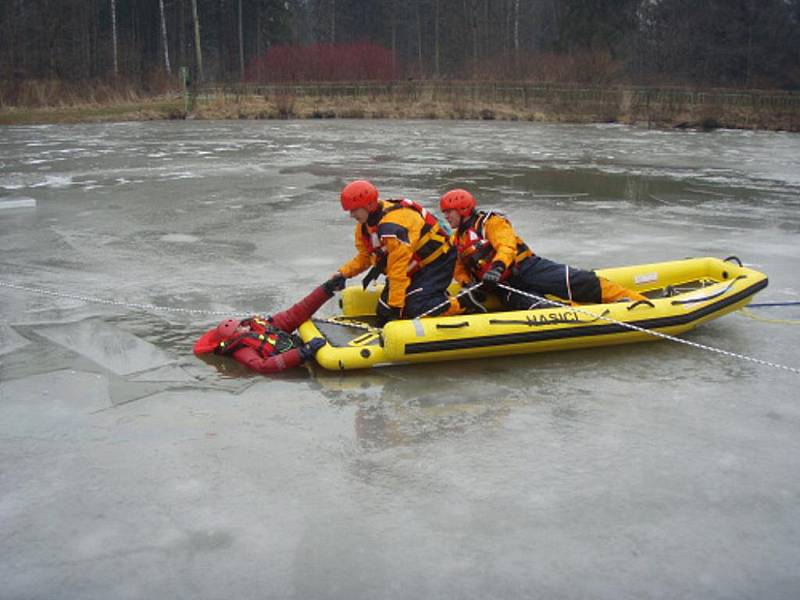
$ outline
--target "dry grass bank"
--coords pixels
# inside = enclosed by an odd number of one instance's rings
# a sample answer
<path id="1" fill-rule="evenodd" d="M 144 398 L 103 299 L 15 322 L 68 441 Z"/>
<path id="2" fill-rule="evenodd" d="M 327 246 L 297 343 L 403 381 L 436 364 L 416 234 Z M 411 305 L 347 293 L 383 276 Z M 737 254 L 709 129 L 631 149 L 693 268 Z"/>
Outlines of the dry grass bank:
<path id="1" fill-rule="evenodd" d="M 119 102 L 80 104 L 69 106 L 37 107 L 22 107 L 0 108 L 0 125 L 18 125 L 72 123 L 114 122 L 178 119 L 185 119 L 184 102 L 174 96 Z"/>
<path id="2" fill-rule="evenodd" d="M 615 122 L 661 128 L 732 128 L 800 131 L 800 96 L 782 93 L 723 90 L 697 91 L 644 88 L 528 86 L 524 84 L 402 82 L 398 84 L 331 84 L 226 88 L 206 88 L 188 100 L 177 94 L 133 101 L 128 99 L 70 106 L 31 108 L 0 108 L 0 124 L 59 123 L 193 118 L 206 120 L 352 118 L 379 119 L 463 119 L 584 123 Z"/>
<path id="3" fill-rule="evenodd" d="M 338 96 L 280 91 L 262 95 L 220 92 L 199 96 L 195 102 L 193 116 L 202 119 L 371 118 L 385 119 L 448 119 L 526 121 L 575 123 L 620 123 L 659 128 L 728 128 L 800 131 L 800 97 L 768 94 L 760 95 L 749 93 L 663 93 L 656 90 L 572 90 L 568 89 L 532 97 L 520 98 L 458 94 L 443 98 L 424 94 L 359 94 L 352 96 Z"/>

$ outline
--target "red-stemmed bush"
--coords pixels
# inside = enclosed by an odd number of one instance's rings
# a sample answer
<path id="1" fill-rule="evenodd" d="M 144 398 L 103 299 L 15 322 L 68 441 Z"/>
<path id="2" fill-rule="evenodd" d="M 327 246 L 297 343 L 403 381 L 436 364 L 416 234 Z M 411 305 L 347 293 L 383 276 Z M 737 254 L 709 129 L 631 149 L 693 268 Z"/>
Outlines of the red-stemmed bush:
<path id="1" fill-rule="evenodd" d="M 265 54 L 251 62 L 246 71 L 246 81 L 253 83 L 328 81 L 354 81 L 365 80 L 390 81 L 396 77 L 391 50 L 369 41 L 349 44 L 316 44 L 308 46 L 292 45 L 276 45 L 269 49 Z"/>

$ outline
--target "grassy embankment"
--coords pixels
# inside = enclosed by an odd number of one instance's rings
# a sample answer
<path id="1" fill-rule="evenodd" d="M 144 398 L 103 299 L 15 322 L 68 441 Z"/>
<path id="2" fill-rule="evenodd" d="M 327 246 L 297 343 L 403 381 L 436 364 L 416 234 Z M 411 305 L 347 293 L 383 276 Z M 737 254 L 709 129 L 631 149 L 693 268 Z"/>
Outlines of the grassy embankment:
<path id="1" fill-rule="evenodd" d="M 308 84 L 291 86 L 206 87 L 186 99 L 179 92 L 151 97 L 139 97 L 132 92 L 86 103 L 80 99 L 37 101 L 38 106 L 12 106 L 0 96 L 0 124 L 62 123 L 173 119 L 282 119 L 295 118 L 470 119 L 582 123 L 615 122 L 663 128 L 675 127 L 730 128 L 800 131 L 800 95 L 780 92 L 733 90 L 692 90 L 622 87 L 586 87 L 514 83 L 420 82 L 387 84 L 364 83 L 346 84 Z"/>

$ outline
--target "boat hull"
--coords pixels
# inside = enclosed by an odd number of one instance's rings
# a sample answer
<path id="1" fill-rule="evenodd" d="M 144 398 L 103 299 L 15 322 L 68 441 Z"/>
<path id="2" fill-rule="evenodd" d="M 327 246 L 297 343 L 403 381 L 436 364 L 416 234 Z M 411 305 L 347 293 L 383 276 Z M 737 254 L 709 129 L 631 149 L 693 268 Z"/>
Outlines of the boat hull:
<path id="1" fill-rule="evenodd" d="M 762 273 L 735 263 L 713 258 L 695 258 L 675 261 L 599 270 L 598 274 L 649 296 L 650 302 L 562 306 L 523 311 L 500 311 L 483 314 L 391 321 L 382 330 L 366 325 L 374 313 L 380 289 L 365 292 L 359 287 L 348 287 L 342 294 L 342 315 L 332 320 L 311 320 L 301 325 L 300 334 L 305 341 L 320 335 L 329 341 L 316 355 L 317 362 L 326 369 L 339 370 L 361 369 L 387 365 L 467 359 L 564 350 L 659 340 L 661 334 L 672 336 L 679 335 L 703 323 L 742 308 L 767 284 L 767 277 Z"/>

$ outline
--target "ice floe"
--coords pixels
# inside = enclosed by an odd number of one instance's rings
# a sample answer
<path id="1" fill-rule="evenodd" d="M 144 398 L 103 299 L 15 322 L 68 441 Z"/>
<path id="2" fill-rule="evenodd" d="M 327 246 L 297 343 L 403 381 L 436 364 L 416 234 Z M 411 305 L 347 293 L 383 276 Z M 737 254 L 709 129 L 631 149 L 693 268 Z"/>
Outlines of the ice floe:
<path id="1" fill-rule="evenodd" d="M 157 347 L 127 332 L 98 319 L 88 319 L 80 322 L 39 327 L 35 330 L 37 334 L 76 352 L 118 375 L 126 375 L 163 367 L 175 363 L 175 358 Z"/>

